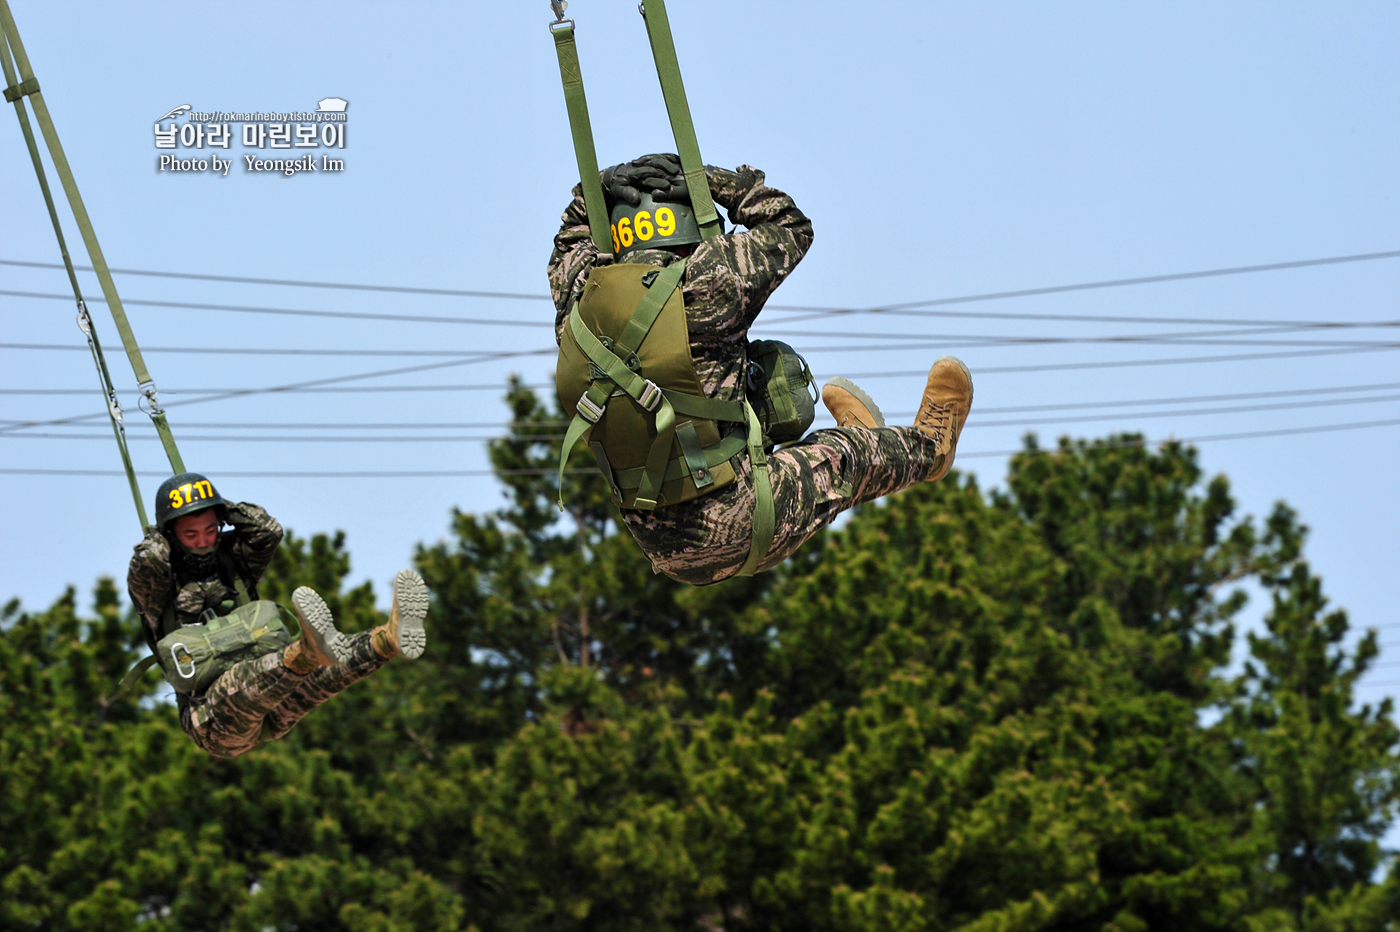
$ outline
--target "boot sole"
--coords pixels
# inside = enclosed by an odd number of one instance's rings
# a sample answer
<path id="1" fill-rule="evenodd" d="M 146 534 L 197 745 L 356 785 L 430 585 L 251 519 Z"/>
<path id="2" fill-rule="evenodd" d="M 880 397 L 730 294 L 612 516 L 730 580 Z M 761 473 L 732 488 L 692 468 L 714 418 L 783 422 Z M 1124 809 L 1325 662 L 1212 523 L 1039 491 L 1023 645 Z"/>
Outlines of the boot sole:
<path id="1" fill-rule="evenodd" d="M 422 654 L 426 646 L 426 635 L 423 624 L 429 605 L 429 595 L 425 582 L 418 573 L 410 569 L 404 569 L 397 574 L 394 581 L 394 600 L 398 615 L 397 644 L 400 654 L 407 659 L 416 659 Z"/>
<path id="2" fill-rule="evenodd" d="M 960 367 L 967 378 L 969 387 L 969 397 L 968 402 L 969 414 L 974 395 L 974 383 L 969 369 L 965 363 L 959 358 L 951 355 L 945 355 L 935 360 L 934 366 L 943 361 L 949 361 L 955 363 Z"/>
<path id="3" fill-rule="evenodd" d="M 833 377 L 825 383 L 848 391 L 855 397 L 869 410 L 876 421 L 876 426 L 883 429 L 886 425 L 884 416 L 872 398 L 853 382 L 843 377 Z"/>
<path id="4" fill-rule="evenodd" d="M 349 640 L 336 628 L 331 611 L 319 594 L 308 587 L 300 587 L 292 594 L 292 602 L 302 626 L 301 636 L 303 640 L 311 642 L 320 652 L 330 657 L 337 663 L 346 663 L 350 657 Z"/>

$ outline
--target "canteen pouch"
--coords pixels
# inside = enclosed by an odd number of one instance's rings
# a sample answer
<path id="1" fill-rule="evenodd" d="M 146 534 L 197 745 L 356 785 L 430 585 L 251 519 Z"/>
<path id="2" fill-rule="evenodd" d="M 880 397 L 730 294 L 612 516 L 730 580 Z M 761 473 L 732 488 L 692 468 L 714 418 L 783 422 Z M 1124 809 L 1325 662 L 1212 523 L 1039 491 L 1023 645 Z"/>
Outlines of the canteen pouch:
<path id="1" fill-rule="evenodd" d="M 806 360 L 789 345 L 780 341 L 765 340 L 748 343 L 748 367 L 746 375 L 746 393 L 763 429 L 766 445 L 771 446 L 801 439 L 814 421 L 816 400 L 813 377 Z"/>
<path id="2" fill-rule="evenodd" d="M 182 626 L 163 637 L 157 644 L 156 654 L 166 679 L 178 693 L 200 695 L 232 666 L 241 661 L 271 653 L 291 644 L 295 638 L 283 616 L 291 620 L 294 631 L 296 624 L 277 603 L 259 599 L 233 609 L 229 614 L 213 618 L 206 623 Z"/>

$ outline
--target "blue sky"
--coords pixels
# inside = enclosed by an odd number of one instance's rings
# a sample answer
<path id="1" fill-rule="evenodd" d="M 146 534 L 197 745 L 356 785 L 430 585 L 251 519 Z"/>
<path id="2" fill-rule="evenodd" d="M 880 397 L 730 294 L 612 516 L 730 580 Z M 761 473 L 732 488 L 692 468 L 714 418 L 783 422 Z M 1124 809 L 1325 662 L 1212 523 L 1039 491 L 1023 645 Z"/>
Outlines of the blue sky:
<path id="1" fill-rule="evenodd" d="M 755 4 L 672 0 L 670 13 L 704 158 L 719 165 L 755 164 L 813 218 L 817 242 L 773 304 L 857 308 L 1105 280 L 1400 250 L 1399 6 L 1392 3 Z M 13 11 L 109 262 L 114 268 L 543 295 L 549 242 L 576 175 L 544 0 L 527 4 L 108 4 L 12 0 Z M 225 496 L 264 504 L 297 534 L 346 529 L 355 580 L 372 579 L 380 595 L 417 544 L 445 536 L 452 506 L 479 513 L 505 504 L 491 478 L 220 478 L 234 472 L 484 471 L 484 443 L 507 417 L 499 388 L 511 372 L 547 384 L 552 365 L 548 302 L 116 276 L 189 466 L 211 475 Z M 817 315 L 769 308 L 753 333 L 792 341 L 808 354 L 818 378 L 855 376 L 895 422 L 911 416 L 929 363 L 949 345 L 973 368 L 978 396 L 958 463 L 991 487 L 1004 477 L 1005 456 L 1027 429 L 1052 439 L 1139 429 L 1153 439 L 1288 431 L 1400 418 L 1395 327 L 1270 328 L 1216 322 L 1395 323 L 1400 259 L 1389 259 L 921 308 L 1003 316 Z M 1400 620 L 1391 591 L 1400 545 L 1396 474 L 1400 427 L 1388 426 L 1202 442 L 1206 470 L 1228 475 L 1244 512 L 1261 515 L 1282 498 L 1313 528 L 1309 552 L 1335 604 L 1400 648 Z M 138 528 L 121 477 L 1 474 L 0 596 L 42 608 L 71 584 L 86 592 L 99 574 L 122 574 Z M 345 172 L 285 177 L 244 171 L 237 137 L 228 177 L 157 172 L 152 122 L 170 110 L 310 110 L 328 95 L 349 100 Z M 643 28 L 632 0 L 575 0 L 572 6 L 601 164 L 673 147 Z M 0 295 L 5 342 L 69 349 L 0 348 L 0 420 L 42 421 L 102 411 L 90 362 L 65 300 Z M 15 119 L 0 117 L 0 260 L 56 262 L 57 252 Z M 0 460 L 6 469 L 119 469 L 109 431 L 101 421 L 0 432 Z M 202 388 L 259 388 L 439 361 L 479 350 L 528 354 L 340 384 L 433 390 L 261 394 L 191 405 Z M 166 464 L 136 407 L 133 380 L 104 306 L 92 305 L 127 412 L 138 468 L 157 473 Z M 306 317 L 153 306 L 140 301 L 501 320 L 489 325 Z M 0 265 L 0 291 L 63 295 L 67 281 L 56 269 Z M 1388 650 L 1359 697 L 1371 701 L 1400 687 L 1400 656 Z M 345 351 L 360 355 L 167 353 L 164 348 Z M 1126 366 L 1123 362 L 1265 354 L 1258 359 Z M 1144 323 L 1141 318 L 1190 318 L 1210 324 Z M 1045 320 L 1046 314 L 1128 320 Z M 142 479 L 148 502 L 159 478 Z"/>

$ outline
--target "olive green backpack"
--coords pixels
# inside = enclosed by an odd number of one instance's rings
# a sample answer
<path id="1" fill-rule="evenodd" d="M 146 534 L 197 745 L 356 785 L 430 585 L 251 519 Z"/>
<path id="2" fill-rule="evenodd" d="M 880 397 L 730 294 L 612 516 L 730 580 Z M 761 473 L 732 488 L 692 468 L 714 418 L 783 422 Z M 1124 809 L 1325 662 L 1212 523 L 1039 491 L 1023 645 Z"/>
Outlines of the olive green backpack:
<path id="1" fill-rule="evenodd" d="M 223 603 L 223 616 L 209 609 L 196 624 L 178 625 L 173 600 L 165 610 L 162 627 L 167 633 L 157 642 L 154 653 L 135 664 L 122 680 L 117 694 L 128 689 L 152 666 L 158 663 L 167 681 L 179 694 L 199 696 L 235 663 L 277 651 L 291 644 L 300 633 L 296 619 L 278 604 L 268 600 L 253 600 L 244 581 L 234 567 L 231 556 L 223 546 L 218 552 L 220 563 L 234 581 L 236 601 Z"/>
<path id="2" fill-rule="evenodd" d="M 774 519 L 763 428 L 750 400 L 732 401 L 704 397 L 690 352 L 688 330 L 680 284 L 686 263 L 679 261 L 663 269 L 641 264 L 619 264 L 593 268 L 581 296 L 570 309 L 569 322 L 561 342 L 555 382 L 562 409 L 578 411 L 565 436 L 559 463 L 560 505 L 562 509 L 562 479 L 568 457 L 580 439 L 588 444 L 619 506 L 647 511 L 684 502 L 725 487 L 736 480 L 730 458 L 747 449 L 753 472 L 756 498 L 753 543 L 740 575 L 753 575 L 772 542 Z"/>

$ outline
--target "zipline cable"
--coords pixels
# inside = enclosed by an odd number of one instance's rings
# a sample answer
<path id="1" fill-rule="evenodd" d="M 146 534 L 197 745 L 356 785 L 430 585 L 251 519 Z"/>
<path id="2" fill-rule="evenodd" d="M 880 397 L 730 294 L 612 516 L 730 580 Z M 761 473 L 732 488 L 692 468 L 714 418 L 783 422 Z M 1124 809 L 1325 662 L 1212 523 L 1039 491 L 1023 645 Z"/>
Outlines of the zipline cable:
<path id="1" fill-rule="evenodd" d="M 29 96 L 55 168 L 58 173 L 106 300 L 138 382 L 138 390 L 145 399 L 146 411 L 156 428 L 173 471 L 181 474 L 185 468 L 157 396 L 156 386 L 143 360 L 80 193 L 21 40 L 7 0 L 0 0 L 0 28 L 3 32 L 8 53 L 0 55 L 8 64 L 11 55 L 21 81 L 16 84 L 12 69 L 6 68 L 6 99 L 22 109 L 24 96 Z M 31 155 L 43 188 L 47 187 L 41 162 L 31 132 L 26 137 L 31 149 Z M 128 472 L 144 533 L 146 517 L 134 473 Z M 94 351 L 101 360 L 100 346 L 94 341 Z"/>
<path id="2" fill-rule="evenodd" d="M 143 530 L 147 524 L 147 518 L 130 454 L 123 421 L 124 414 L 101 349 L 100 341 L 84 301 L 31 126 L 23 97 L 38 91 L 37 80 L 30 86 L 18 86 L 10 46 L 9 28 L 5 25 L 0 31 L 0 64 L 6 84 L 5 99 L 15 104 L 15 110 L 39 183 L 42 194 L 58 243 L 78 311 L 77 322 L 84 335 L 98 375 L 101 390 L 106 401 L 109 420 Z"/>

